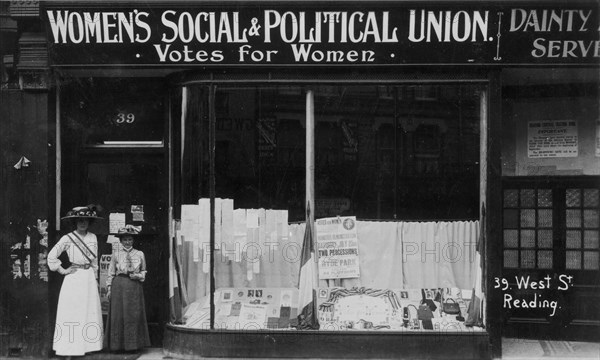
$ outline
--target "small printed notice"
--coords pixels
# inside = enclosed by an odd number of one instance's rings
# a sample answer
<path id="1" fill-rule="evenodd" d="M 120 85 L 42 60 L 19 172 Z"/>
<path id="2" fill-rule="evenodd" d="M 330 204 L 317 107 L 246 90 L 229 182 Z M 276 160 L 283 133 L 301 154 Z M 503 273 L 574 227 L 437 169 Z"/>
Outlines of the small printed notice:
<path id="1" fill-rule="evenodd" d="M 239 317 L 239 324 L 241 329 L 262 329 L 266 327 L 267 313 L 267 307 L 264 305 L 251 305 L 243 303 L 242 302 Z"/>
<path id="2" fill-rule="evenodd" d="M 108 234 L 106 243 L 111 244 L 120 243 L 120 241 L 118 237 L 113 235 L 109 235 Z"/>
<path id="3" fill-rule="evenodd" d="M 114 234 L 118 233 L 119 229 L 125 226 L 126 220 L 126 214 L 124 213 L 110 213 L 109 216 L 109 233 Z"/>
<path id="4" fill-rule="evenodd" d="M 565 121 L 530 121 L 528 124 L 528 158 L 553 158 L 578 157 L 578 139 L 577 130 L 578 132 L 577 122 L 572 120 Z"/>
<path id="5" fill-rule="evenodd" d="M 335 217 L 319 219 L 315 221 L 316 225 L 316 231 L 317 245 L 319 261 L 319 276 L 320 280 L 329 279 L 360 278 L 358 248 L 358 242 L 356 226 L 356 218 L 352 216 L 350 217 Z"/>
<path id="6" fill-rule="evenodd" d="M 144 222 L 144 209 L 143 205 L 131 205 L 131 207 L 132 221 L 137 222 Z"/>

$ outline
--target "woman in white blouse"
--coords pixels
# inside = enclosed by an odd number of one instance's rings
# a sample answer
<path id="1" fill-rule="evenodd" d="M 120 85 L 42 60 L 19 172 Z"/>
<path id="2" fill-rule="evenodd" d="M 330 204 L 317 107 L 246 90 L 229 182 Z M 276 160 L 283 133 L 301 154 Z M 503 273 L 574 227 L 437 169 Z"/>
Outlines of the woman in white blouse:
<path id="1" fill-rule="evenodd" d="M 150 342 L 146 319 L 144 297 L 142 283 L 145 279 L 147 271 L 145 258 L 143 252 L 133 248 L 134 237 L 138 236 L 139 230 L 130 224 L 118 230 L 118 235 L 122 245 L 115 250 L 112 255 L 107 278 L 108 295 L 110 303 L 104 342 L 104 346 L 111 351 L 134 351 L 144 347 L 150 346 Z"/>
<path id="2" fill-rule="evenodd" d="M 57 271 L 64 276 L 59 296 L 53 342 L 53 348 L 57 355 L 70 357 L 75 356 L 82 356 L 86 353 L 101 350 L 103 342 L 102 315 L 97 283 L 98 269 L 98 248 L 96 235 L 87 231 L 90 223 L 97 219 L 102 219 L 97 214 L 96 208 L 91 206 L 73 208 L 62 219 L 71 220 L 77 229 L 64 235 L 50 251 L 47 258 L 49 270 Z M 58 258 L 63 252 L 67 253 L 71 265 L 65 269 Z"/>

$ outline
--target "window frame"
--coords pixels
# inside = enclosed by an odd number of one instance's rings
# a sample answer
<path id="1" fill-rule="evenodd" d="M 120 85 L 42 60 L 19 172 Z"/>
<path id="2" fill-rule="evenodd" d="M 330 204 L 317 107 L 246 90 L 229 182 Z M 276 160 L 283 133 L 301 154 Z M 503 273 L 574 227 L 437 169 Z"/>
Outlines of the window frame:
<path id="1" fill-rule="evenodd" d="M 473 73 L 461 74 L 458 79 L 456 74 L 426 74 L 418 81 L 414 75 L 410 76 L 406 73 L 381 76 L 358 74 L 356 79 L 349 80 L 346 76 L 336 79 L 309 76 L 302 79 L 297 73 L 290 78 L 283 73 L 281 77 L 275 76 L 270 73 L 265 77 L 259 76 L 253 79 L 247 75 L 238 75 L 210 73 L 204 73 L 176 82 L 175 87 L 179 89 L 185 89 L 192 86 L 208 86 L 209 146 L 210 172 L 209 191 L 211 219 L 210 226 L 210 276 L 211 280 L 210 313 L 210 330 L 215 330 L 215 303 L 214 299 L 215 287 L 214 265 L 215 247 L 214 205 L 216 196 L 215 189 L 216 113 L 215 98 L 218 87 L 223 86 L 230 87 L 293 86 L 298 86 L 305 91 L 320 85 L 340 86 L 363 85 L 387 85 L 391 86 L 412 85 L 441 85 L 474 84 L 479 87 L 479 121 L 480 131 L 479 135 L 480 157 L 479 169 L 480 177 L 479 181 L 480 203 L 485 201 L 487 174 L 488 134 L 487 128 L 489 124 L 490 93 L 491 79 L 479 73 Z M 171 163 L 178 163 L 181 168 L 181 159 L 177 159 L 177 150 L 172 154 Z M 180 106 L 170 102 L 169 114 L 173 114 L 173 106 Z M 169 223 L 173 223 L 175 210 L 170 213 Z M 171 118 L 172 127 L 176 127 L 177 118 Z M 171 198 L 181 200 L 180 196 L 173 194 Z M 314 167 L 311 186 L 314 190 Z M 182 204 L 171 203 L 173 209 Z M 485 221 L 485 217 L 480 216 L 479 221 Z M 313 105 L 312 113 L 313 119 L 315 114 Z M 174 178 L 179 173 L 175 171 Z"/>

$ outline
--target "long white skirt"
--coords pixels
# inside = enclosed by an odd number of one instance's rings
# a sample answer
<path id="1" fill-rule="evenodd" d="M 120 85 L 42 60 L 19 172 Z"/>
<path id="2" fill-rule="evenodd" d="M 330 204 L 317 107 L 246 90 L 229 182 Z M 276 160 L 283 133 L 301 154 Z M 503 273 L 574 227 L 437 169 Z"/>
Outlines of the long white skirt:
<path id="1" fill-rule="evenodd" d="M 65 276 L 60 292 L 57 310 L 56 323 L 53 342 L 53 348 L 57 355 L 68 356 L 81 356 L 88 352 L 98 351 L 102 349 L 103 341 L 103 324 L 100 300 L 96 281 L 92 268 L 88 269 L 78 269 L 75 273 Z"/>

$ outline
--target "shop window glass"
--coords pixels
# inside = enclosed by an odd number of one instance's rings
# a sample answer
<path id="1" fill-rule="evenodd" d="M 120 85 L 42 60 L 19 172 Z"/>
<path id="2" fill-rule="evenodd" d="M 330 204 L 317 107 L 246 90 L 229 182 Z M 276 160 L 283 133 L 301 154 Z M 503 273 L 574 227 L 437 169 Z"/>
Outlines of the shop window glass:
<path id="1" fill-rule="evenodd" d="M 535 210 L 531 209 L 522 209 L 521 212 L 520 217 L 520 221 L 521 227 L 535 227 L 536 223 L 536 214 Z"/>
<path id="2" fill-rule="evenodd" d="M 549 189 L 541 189 L 539 190 L 538 191 L 538 207 L 551 207 L 552 205 L 552 191 Z"/>
<path id="3" fill-rule="evenodd" d="M 550 269 L 552 268 L 553 260 L 553 251 L 539 251 L 538 254 L 538 268 L 543 269 Z"/>
<path id="4" fill-rule="evenodd" d="M 518 258 L 519 252 L 516 250 L 505 250 L 504 253 L 504 267 L 507 268 L 512 268 L 514 269 L 519 267 L 518 262 Z"/>
<path id="5" fill-rule="evenodd" d="M 599 192 L 597 189 L 587 189 L 567 189 L 566 208 L 566 249 L 573 249 L 566 252 L 566 261 L 567 269 L 598 270 L 598 257 L 600 213 L 596 199 Z M 583 201 L 571 201 L 568 194 L 572 197 L 584 195 Z"/>
<path id="6" fill-rule="evenodd" d="M 521 233 L 521 247 L 526 248 L 534 248 L 535 246 L 535 231 L 533 230 L 522 230 Z"/>
<path id="7" fill-rule="evenodd" d="M 581 206 L 581 194 L 579 189 L 567 189 L 566 192 L 566 203 L 567 207 L 577 207 Z"/>
<path id="8" fill-rule="evenodd" d="M 584 233 L 584 247 L 590 249 L 598 249 L 599 245 L 599 237 L 600 231 L 596 230 L 585 230 Z"/>
<path id="9" fill-rule="evenodd" d="M 538 247 L 543 248 L 552 248 L 553 246 L 553 237 L 552 230 L 538 230 Z"/>
<path id="10" fill-rule="evenodd" d="M 599 268 L 599 254 L 597 251 L 591 252 L 593 251 L 585 251 L 584 254 L 584 269 L 587 270 L 598 270 Z"/>
<path id="11" fill-rule="evenodd" d="M 507 248 L 517 248 L 518 246 L 518 231 L 516 230 L 504 230 L 504 246 Z"/>
<path id="12" fill-rule="evenodd" d="M 551 202 L 554 192 L 550 189 L 521 188 L 523 189 L 504 189 L 504 200 L 509 202 L 503 204 L 504 208 L 503 214 L 504 244 L 505 248 L 515 248 L 504 252 L 505 257 L 512 256 L 508 259 L 504 258 L 504 268 L 541 269 L 552 268 L 554 251 L 545 249 L 554 249 L 554 238 L 552 226 L 554 209 L 545 209 Z M 534 208 L 510 208 L 516 204 L 521 204 L 521 207 L 531 206 Z M 507 235 L 518 237 L 515 240 Z"/>
<path id="13" fill-rule="evenodd" d="M 577 228 L 581 227 L 581 224 L 582 214 L 581 210 L 573 210 L 571 209 L 566 211 L 566 223 L 568 228 Z"/>
<path id="14" fill-rule="evenodd" d="M 519 210 L 514 209 L 505 209 L 504 211 L 504 215 L 503 219 L 505 228 L 517 228 L 519 223 L 518 221 L 519 217 Z"/>
<path id="15" fill-rule="evenodd" d="M 521 258 L 521 262 L 520 267 L 524 269 L 531 269 L 535 268 L 536 262 L 535 256 L 536 252 L 532 250 L 525 250 L 520 252 Z"/>
<path id="16" fill-rule="evenodd" d="M 584 228 L 598 228 L 599 226 L 600 216 L 599 218 L 600 211 L 596 210 L 587 209 L 583 211 L 584 218 L 583 220 L 583 224 Z"/>
<path id="17" fill-rule="evenodd" d="M 476 86 L 428 86 L 426 91 L 420 86 L 320 86 L 315 89 L 315 191 L 317 199 L 316 216 L 334 216 L 351 214 L 363 219 L 472 219 L 478 217 L 479 158 L 479 99 Z M 418 94 L 437 94 L 424 97 Z"/>
<path id="18" fill-rule="evenodd" d="M 584 207 L 598 207 L 600 203 L 600 190 L 596 189 L 584 189 Z"/>
<path id="19" fill-rule="evenodd" d="M 538 210 L 538 226 L 543 227 L 552 227 L 552 221 L 553 211 L 550 209 L 545 209 L 541 210 Z"/>
<path id="20" fill-rule="evenodd" d="M 209 112 L 208 95 L 209 91 L 207 87 L 192 86 L 184 88 L 178 98 L 172 99 L 172 103 L 178 111 L 171 115 L 173 119 L 181 119 L 181 126 L 173 126 L 175 140 L 173 146 L 176 153 L 175 159 L 177 171 L 177 177 L 181 180 L 175 183 L 175 193 L 180 202 L 184 204 L 197 204 L 199 198 L 209 197 L 210 165 Z"/>
<path id="21" fill-rule="evenodd" d="M 566 268 L 569 269 L 576 270 L 581 269 L 581 252 L 577 251 L 566 251 Z"/>
<path id="22" fill-rule="evenodd" d="M 472 269 L 475 253 L 473 246 L 479 238 L 479 89 L 474 86 L 429 86 L 427 91 L 417 86 L 320 86 L 307 88 L 292 86 L 214 86 L 215 155 L 214 252 L 214 328 L 239 330 L 290 329 L 298 324 L 300 257 L 305 234 L 306 112 L 314 114 L 315 204 L 311 211 L 315 218 L 316 255 L 335 270 L 358 269 L 349 276 L 333 276 L 326 271 L 319 271 L 317 306 L 321 329 L 336 330 L 364 329 L 391 330 L 405 329 L 401 302 L 419 304 L 424 297 L 440 305 L 442 296 L 455 298 L 465 316 L 475 272 L 469 271 L 452 276 L 440 268 L 451 261 L 454 267 Z M 205 328 L 209 321 L 210 285 L 207 247 L 196 250 L 188 248 L 187 253 L 188 264 L 196 261 L 186 285 L 198 289 L 184 311 L 182 326 Z M 203 190 L 198 200 L 185 206 L 185 211 L 200 211 L 199 231 L 205 233 L 210 202 Z M 329 247 L 326 240 L 348 239 L 335 231 L 355 229 L 355 240 L 344 241 L 342 246 L 358 250 L 355 257 L 345 258 L 336 252 L 339 244 Z M 437 238 L 423 234 L 436 234 L 446 231 L 448 244 L 458 244 L 461 250 L 446 246 L 447 252 L 434 254 Z M 416 252 L 403 261 L 403 247 L 418 244 Z M 440 274 L 427 285 L 422 278 L 432 270 Z M 184 212 L 182 204 L 180 233 L 187 234 Z M 464 329 L 453 316 L 447 329 Z M 195 94 L 204 99 L 211 98 L 210 91 Z M 338 222 L 341 227 L 328 229 L 322 226 Z M 383 268 L 395 276 L 379 276 Z M 530 241 L 535 247 L 535 231 L 531 230 Z M 211 115 L 198 111 L 199 118 L 206 119 Z M 198 239 L 205 247 L 207 236 Z M 308 106 L 311 95 L 315 107 Z M 197 147 L 202 158 L 204 147 Z M 515 224 L 520 219 L 517 209 Z"/>
<path id="23" fill-rule="evenodd" d="M 293 87 L 251 88 L 218 88 L 215 95 L 216 107 L 216 179 L 216 197 L 234 199 L 234 208 L 247 209 L 279 209 L 288 211 L 288 220 L 294 222 L 304 220 L 305 158 L 305 124 L 305 96 L 302 89 Z"/>
<path id="24" fill-rule="evenodd" d="M 507 189 L 505 190 L 504 191 L 504 207 L 507 208 L 514 208 L 518 207 L 518 201 L 519 197 L 518 194 L 518 190 L 514 189 Z"/>
<path id="25" fill-rule="evenodd" d="M 390 323 L 383 322 L 383 308 L 392 313 L 399 311 L 392 304 L 395 298 L 408 303 L 421 301 L 424 297 L 434 302 L 453 292 L 458 298 L 467 276 L 450 281 L 457 289 L 425 289 L 421 279 L 450 258 L 458 259 L 455 252 L 447 252 L 436 262 L 433 234 L 446 228 L 450 240 L 460 245 L 467 238 L 474 239 L 476 222 L 459 222 L 454 220 L 478 219 L 479 206 L 479 94 L 475 86 L 318 86 L 314 91 L 315 137 L 315 176 L 316 218 L 327 218 L 317 222 L 317 235 L 327 225 L 349 216 L 355 216 L 358 244 L 359 276 L 337 276 L 335 270 L 352 271 L 352 257 L 332 256 L 340 242 L 334 242 L 336 234 L 318 239 L 319 265 L 319 314 L 321 323 L 335 329 L 365 329 L 364 321 L 373 322 L 373 326 L 389 326 L 397 329 L 397 318 L 391 317 Z M 419 256 L 407 255 L 400 265 L 396 259 L 403 257 L 398 250 L 400 244 L 410 247 L 417 245 Z M 381 278 L 375 268 L 402 275 Z M 433 285 L 444 278 L 444 274 L 430 278 Z M 361 291 L 374 294 L 367 301 Z M 365 305 L 353 307 L 355 301 L 364 301 Z M 347 264 L 336 269 L 331 264 Z M 453 323 L 457 330 L 462 325 Z M 455 236 L 465 230 L 462 237 Z"/>
<path id="26" fill-rule="evenodd" d="M 521 201 L 520 206 L 524 208 L 531 207 L 535 206 L 535 190 L 533 189 L 522 189 L 521 192 L 520 197 Z"/>
<path id="27" fill-rule="evenodd" d="M 566 247 L 569 248 L 580 248 L 581 246 L 581 231 L 575 230 L 570 230 L 566 232 L 567 236 L 566 240 Z"/>

